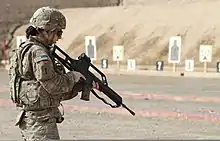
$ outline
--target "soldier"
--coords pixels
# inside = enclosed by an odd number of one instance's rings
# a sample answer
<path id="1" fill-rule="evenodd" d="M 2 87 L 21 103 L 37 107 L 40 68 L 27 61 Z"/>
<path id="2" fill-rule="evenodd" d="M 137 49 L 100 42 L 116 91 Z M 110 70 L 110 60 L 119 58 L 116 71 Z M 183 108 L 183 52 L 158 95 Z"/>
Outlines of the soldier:
<path id="1" fill-rule="evenodd" d="M 22 136 L 24 140 L 35 140 L 56 139 L 60 139 L 57 126 L 57 123 L 61 123 L 64 119 L 62 112 L 58 109 L 62 101 L 74 98 L 78 93 L 82 91 L 83 84 L 78 82 L 82 79 L 86 79 L 80 72 L 72 71 L 65 73 L 64 67 L 58 62 L 56 62 L 49 52 L 50 46 L 58 41 L 62 35 L 62 30 L 66 28 L 66 20 L 63 14 L 56 9 L 47 7 L 42 7 L 35 12 L 30 20 L 30 25 L 26 31 L 27 41 L 21 44 L 19 48 L 21 54 L 16 56 L 20 59 L 11 59 L 9 72 L 10 80 L 10 89 L 11 97 L 20 108 L 21 109 L 16 120 L 16 125 L 20 128 Z M 93 81 L 91 88 L 98 89 L 98 84 Z M 16 92 L 19 92 L 18 97 Z M 16 64 L 18 69 L 16 71 Z M 20 77 L 13 77 L 18 76 Z"/>

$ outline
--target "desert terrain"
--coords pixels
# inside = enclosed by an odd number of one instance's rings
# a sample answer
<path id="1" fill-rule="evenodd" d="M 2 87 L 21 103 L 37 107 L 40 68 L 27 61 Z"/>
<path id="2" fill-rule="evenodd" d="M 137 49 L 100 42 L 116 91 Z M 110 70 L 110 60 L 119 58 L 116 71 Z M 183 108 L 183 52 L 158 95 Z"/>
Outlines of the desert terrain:
<path id="1" fill-rule="evenodd" d="M 138 72 L 134 72 L 130 75 L 115 73 L 108 73 L 105 71 L 110 87 L 114 89 L 123 99 L 124 103 L 130 108 L 136 112 L 135 116 L 130 115 L 125 109 L 121 108 L 114 109 L 104 104 L 91 94 L 91 101 L 87 102 L 79 100 L 80 95 L 72 100 L 63 102 L 65 110 L 64 122 L 58 125 L 61 139 L 219 139 L 220 110 L 219 105 L 220 100 L 219 95 L 219 74 L 217 73 L 208 79 L 199 77 L 204 76 L 209 77 L 201 73 L 195 79 L 196 73 L 189 73 L 192 77 L 179 77 L 179 72 L 175 73 L 176 77 L 172 77 L 174 73 L 169 76 L 165 76 L 167 72 L 162 77 L 162 72 L 154 72 L 155 76 L 151 76 L 150 72 L 142 72 L 149 76 L 145 76 Z M 169 37 L 178 35 L 182 37 L 182 56 L 181 64 L 184 65 L 184 59 L 195 59 L 197 67 L 202 65 L 198 60 L 199 56 L 199 44 L 208 44 L 213 45 L 213 62 L 207 65 L 211 67 L 215 67 L 216 63 L 220 58 L 218 54 L 220 52 L 219 43 L 220 16 L 219 11 L 220 0 L 135 0 L 122 0 L 123 4 L 117 6 L 108 3 L 107 6 L 102 4 L 98 6 L 94 5 L 88 8 L 82 5 L 75 6 L 65 2 L 66 6 L 62 7 L 58 4 L 58 1 L 46 1 L 49 3 L 41 3 L 37 0 L 35 6 L 30 13 L 28 9 L 32 6 L 26 6 L 26 8 L 20 8 L 24 17 L 23 19 L 16 16 L 9 19 L 18 18 L 11 22 L 20 21 L 22 26 L 11 32 L 12 37 L 19 35 L 23 35 L 29 18 L 34 10 L 42 4 L 57 7 L 66 15 L 68 24 L 63 37 L 58 43 L 59 46 L 74 58 L 85 51 L 84 46 L 84 37 L 87 35 L 96 36 L 98 59 L 95 63 L 97 63 L 103 58 L 108 58 L 111 65 L 112 62 L 112 45 L 124 45 L 125 49 L 125 59 L 122 64 L 126 62 L 126 59 L 136 59 L 138 65 L 154 65 L 156 60 L 163 60 L 167 64 L 168 47 Z M 0 73 L 0 111 L 2 116 L 0 116 L 0 135 L 1 139 L 12 140 L 17 140 L 21 139 L 19 129 L 13 125 L 16 118 L 17 112 L 15 107 L 10 100 L 8 88 L 8 79 L 7 70 L 1 68 Z M 15 38 L 11 38 L 8 47 L 15 48 Z M 25 2 L 23 3 L 16 3 L 22 7 Z M 109 101 L 102 93 L 98 93 L 100 96 L 105 97 Z M 15 10 L 17 5 L 14 2 Z"/>
<path id="2" fill-rule="evenodd" d="M 67 28 L 64 33 L 63 39 L 58 44 L 73 57 L 77 57 L 80 53 L 85 51 L 84 42 L 84 37 L 87 35 L 96 36 L 98 58 L 97 63 L 103 58 L 108 58 L 111 64 L 112 58 L 112 49 L 113 45 L 123 45 L 125 48 L 125 60 L 121 63 L 126 63 L 126 59 L 136 59 L 138 65 L 155 64 L 155 60 L 163 60 L 167 63 L 169 37 L 178 35 L 182 37 L 182 45 L 181 64 L 184 64 L 185 59 L 195 59 L 197 67 L 201 65 L 199 61 L 199 45 L 204 44 L 213 45 L 213 61 L 208 65 L 214 67 L 219 59 L 219 48 L 220 40 L 219 35 L 220 15 L 218 11 L 220 2 L 219 0 L 208 0 L 210 1 L 202 0 L 184 0 L 180 1 L 172 0 L 168 1 L 162 0 L 156 0 L 153 2 L 149 0 L 140 1 L 138 2 L 144 4 L 136 4 L 130 0 L 131 1 L 125 1 L 123 6 L 113 7 L 91 8 L 62 9 L 62 12 L 66 15 L 68 22 Z M 25 30 L 22 28 L 15 33 L 20 35 Z"/>
<path id="3" fill-rule="evenodd" d="M 125 104 L 137 114 L 133 116 L 122 107 L 113 109 L 92 95 L 90 101 L 86 102 L 79 99 L 80 95 L 71 100 L 62 102 L 64 109 L 64 122 L 58 126 L 60 134 L 62 140 L 69 139 L 172 139 L 176 140 L 187 139 L 219 139 L 220 110 L 219 105 L 220 100 L 219 95 L 220 90 L 218 84 L 220 83 L 219 79 L 193 78 L 183 78 L 149 76 L 115 75 L 107 75 L 109 86 L 115 90 L 123 99 L 124 104 Z M 4 140 L 20 140 L 21 138 L 19 130 L 14 124 L 18 112 L 9 97 L 7 71 L 1 69 L 0 74 L 0 111 L 2 116 L 0 116 L 0 137 Z M 97 92 L 100 96 L 105 98 L 109 102 L 113 104 L 113 102 L 101 93 Z"/>
<path id="4" fill-rule="evenodd" d="M 11 0 L 0 0 L 1 4 L 0 7 L 0 14 L 1 12 L 0 19 L 0 43 L 1 41 L 0 48 L 0 60 L 4 59 L 3 58 L 2 50 L 3 48 L 3 40 L 6 40 L 6 47 L 8 48 L 12 48 L 10 47 L 14 45 L 13 44 L 12 40 L 14 36 L 14 32 L 17 31 L 15 30 L 24 24 L 27 24 L 30 18 L 30 17 L 37 8 L 44 6 L 48 6 L 58 8 L 60 9 L 67 8 L 98 7 L 111 6 L 115 6 L 119 4 L 121 2 L 118 0 L 65 0 L 65 2 L 62 1 L 64 0 L 38 0 L 40 1 L 32 0 L 17 0 L 19 1 Z M 7 51 L 10 52 L 10 50 Z"/>

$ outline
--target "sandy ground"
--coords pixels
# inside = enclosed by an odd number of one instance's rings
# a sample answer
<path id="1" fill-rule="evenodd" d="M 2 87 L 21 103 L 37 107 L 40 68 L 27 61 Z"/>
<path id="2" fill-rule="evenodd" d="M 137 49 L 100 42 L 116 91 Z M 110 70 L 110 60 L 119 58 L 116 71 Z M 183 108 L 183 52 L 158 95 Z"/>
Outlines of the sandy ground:
<path id="1" fill-rule="evenodd" d="M 119 75 L 121 76 L 108 75 L 109 85 L 123 97 L 126 105 L 136 112 L 136 116 L 131 116 L 128 112 L 121 108 L 116 109 L 112 109 L 98 100 L 93 95 L 90 102 L 79 101 L 79 97 L 68 101 L 63 102 L 65 110 L 65 121 L 59 125 L 60 133 L 62 139 L 168 139 L 220 139 L 219 132 L 220 132 L 219 125 L 220 120 L 219 116 L 220 110 L 218 101 L 208 101 L 206 98 L 220 99 L 219 94 L 220 90 L 218 86 L 220 79 L 186 78 L 159 77 L 149 76 L 139 76 Z M 1 71 L 0 74 L 0 91 L 0 111 L 2 116 L 0 116 L 0 135 L 1 139 L 20 139 L 19 129 L 13 125 L 16 114 L 16 110 L 9 100 L 9 94 L 7 88 L 7 71 Z M 160 95 L 161 99 L 154 98 L 146 100 L 144 97 L 137 97 L 141 94 L 145 96 L 154 95 Z M 194 100 L 190 101 L 188 97 L 194 97 L 206 99 L 205 101 L 201 102 Z M 181 101 L 173 98 L 176 96 L 183 99 Z M 166 99 L 168 97 L 171 99 Z"/>
<path id="2" fill-rule="evenodd" d="M 62 139 L 189 139 L 210 138 L 219 139 L 218 135 L 219 133 L 219 126 L 218 124 L 201 121 L 196 121 L 188 120 L 190 121 L 182 120 L 176 120 L 164 118 L 152 117 L 136 117 L 134 118 L 130 116 L 110 114 L 108 113 L 103 113 L 99 114 L 92 112 L 68 111 L 65 116 L 65 121 L 59 126 L 60 134 Z M 1 124 L 1 130 L 0 135 L 2 140 L 16 139 L 20 139 L 19 130 L 13 126 L 13 122 L 15 114 L 7 111 L 15 111 L 11 108 L 1 107 L 1 114 L 5 116 L 0 118 Z"/>

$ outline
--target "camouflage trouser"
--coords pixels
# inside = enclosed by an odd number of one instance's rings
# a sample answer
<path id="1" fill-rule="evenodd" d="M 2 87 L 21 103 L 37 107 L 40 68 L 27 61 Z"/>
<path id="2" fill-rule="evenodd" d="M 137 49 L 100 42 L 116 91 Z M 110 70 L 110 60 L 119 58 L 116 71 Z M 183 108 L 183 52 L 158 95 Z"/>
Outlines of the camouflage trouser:
<path id="1" fill-rule="evenodd" d="M 56 119 L 57 118 L 51 118 L 39 117 L 41 118 L 32 115 L 29 113 L 25 113 L 20 123 L 19 122 L 19 127 L 21 130 L 22 138 L 26 141 L 44 140 L 58 140 L 60 139 L 57 126 Z"/>

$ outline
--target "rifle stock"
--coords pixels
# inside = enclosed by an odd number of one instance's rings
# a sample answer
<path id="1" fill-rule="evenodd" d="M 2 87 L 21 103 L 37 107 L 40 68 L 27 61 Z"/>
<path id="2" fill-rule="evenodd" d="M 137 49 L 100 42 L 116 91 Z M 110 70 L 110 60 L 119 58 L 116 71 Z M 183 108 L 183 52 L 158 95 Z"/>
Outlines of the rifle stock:
<path id="1" fill-rule="evenodd" d="M 90 58 L 84 53 L 81 54 L 78 58 L 78 60 L 73 59 L 69 56 L 62 50 L 57 46 L 55 45 L 51 48 L 50 52 L 53 56 L 63 64 L 68 70 L 73 71 L 77 71 L 81 73 L 86 77 L 86 81 L 82 82 L 85 84 L 85 87 L 82 92 L 81 99 L 84 100 L 88 101 L 90 96 L 90 94 L 89 96 L 90 91 L 99 99 L 101 100 L 106 104 L 112 107 L 113 108 L 117 108 L 121 106 L 127 110 L 134 116 L 135 114 L 135 112 L 134 112 L 126 106 L 123 102 L 122 97 L 118 95 L 115 91 L 108 86 L 108 84 L 106 76 L 97 68 L 92 64 Z M 99 91 L 103 92 L 106 96 L 110 98 L 116 105 L 113 105 L 109 103 L 104 99 L 99 96 L 93 89 L 89 89 L 89 85 L 90 87 L 92 83 L 93 80 L 99 84 Z M 101 76 L 101 80 L 97 77 L 91 72 L 89 71 L 89 67 L 91 67 Z M 55 52 L 58 51 L 62 54 L 60 55 L 59 55 Z M 61 56 L 61 55 L 64 57 L 63 59 Z"/>

